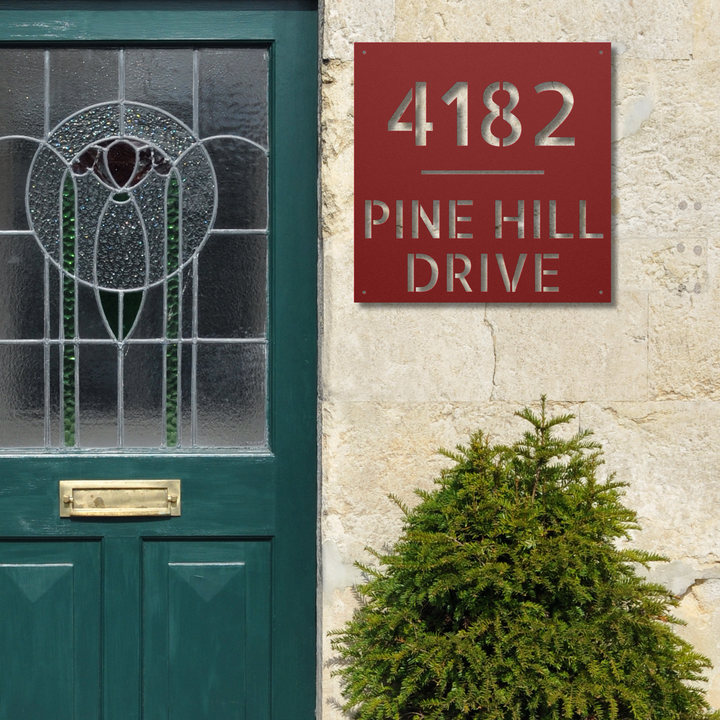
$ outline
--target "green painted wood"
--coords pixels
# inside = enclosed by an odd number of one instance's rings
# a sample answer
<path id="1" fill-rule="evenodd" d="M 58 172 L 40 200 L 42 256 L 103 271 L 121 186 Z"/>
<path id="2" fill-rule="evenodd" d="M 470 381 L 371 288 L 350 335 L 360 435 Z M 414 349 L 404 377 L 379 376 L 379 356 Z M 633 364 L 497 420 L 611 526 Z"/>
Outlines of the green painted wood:
<path id="1" fill-rule="evenodd" d="M 140 636 L 139 629 L 141 625 L 141 538 L 131 537 L 105 537 L 103 541 L 103 675 L 102 679 L 103 695 L 103 720 L 139 720 L 141 716 L 140 692 L 141 682 L 139 672 L 141 665 Z"/>
<path id="2" fill-rule="evenodd" d="M 91 456 L 78 453 L 0 457 L 0 535 L 7 538 L 73 540 L 53 545 L 103 547 L 103 658 L 100 664 L 86 640 L 82 662 L 95 665 L 83 675 L 97 701 L 101 689 L 97 669 L 102 664 L 104 720 L 137 720 L 183 712 L 183 708 L 152 694 L 141 698 L 141 673 L 165 672 L 171 655 L 156 644 L 163 623 L 148 587 L 166 588 L 166 608 L 175 607 L 176 636 L 181 636 L 191 662 L 193 641 L 207 654 L 200 637 L 191 642 L 185 634 L 190 602 L 179 580 L 170 581 L 167 562 L 157 560 L 152 552 L 181 553 L 209 552 L 237 546 L 244 548 L 245 617 L 262 618 L 245 624 L 246 653 L 245 688 L 263 688 L 269 664 L 272 678 L 269 704 L 264 691 L 245 696 L 247 720 L 267 717 L 270 705 L 273 720 L 311 720 L 315 715 L 316 470 L 317 216 L 317 5 L 305 2 L 164 2 L 160 0 L 109 2 L 39 2 L 0 2 L 0 43 L 146 43 L 263 42 L 271 53 L 271 164 L 269 382 L 270 451 L 240 456 L 151 454 Z M 58 518 L 57 482 L 61 479 L 164 478 L 181 478 L 183 490 L 183 516 L 169 519 L 77 521 Z M 74 715 L 79 720 L 90 720 L 98 714 L 87 705 Z M 0 720 L 16 720 L 20 715 L 0 711 Z M 218 612 L 233 615 L 232 599 Z M 260 555 L 250 562 L 253 546 Z M 151 688 L 147 675 L 143 689 Z M 85 538 L 103 542 L 78 542 Z"/>
<path id="3" fill-rule="evenodd" d="M 144 707 L 147 720 L 270 720 L 270 543 L 261 541 L 189 542 L 151 542 L 144 544 L 143 618 L 144 668 Z"/>
<path id="4" fill-rule="evenodd" d="M 198 9 L 199 3 L 145 3 L 105 2 L 99 1 L 87 5 L 106 9 L 58 10 L 48 3 L 39 3 L 47 6 L 28 19 L 28 10 L 18 8 L 18 3 L 0 3 L 0 21 L 2 25 L 2 41 L 63 41 L 67 42 L 94 41 L 204 41 L 251 41 L 285 39 L 279 37 L 285 28 L 287 11 L 280 9 L 284 3 L 267 3 L 268 9 L 257 11 L 261 3 L 208 3 L 209 7 Z M 316 13 L 313 3 L 292 3 L 295 7 L 294 13 L 305 13 L 310 17 L 316 33 Z M 78 3 L 68 3 L 72 8 Z"/>
<path id="5" fill-rule="evenodd" d="M 275 650 L 273 675 L 275 683 L 274 710 L 276 718 L 312 718 L 315 712 L 316 636 L 305 631 L 316 623 L 315 596 L 309 591 L 316 586 L 315 570 L 310 575 L 307 557 L 316 551 L 316 521 L 306 522 L 301 518 L 316 517 L 316 498 L 307 490 L 315 484 L 314 471 L 317 443 L 316 436 L 315 375 L 317 364 L 315 334 L 307 331 L 316 323 L 317 288 L 309 281 L 315 274 L 316 254 L 302 243 L 277 244 L 274 256 L 274 286 L 276 297 L 274 305 L 273 348 L 279 361 L 273 364 L 273 391 L 291 399 L 299 414 L 275 413 L 273 419 L 273 444 L 278 463 L 276 502 L 277 528 L 295 528 L 286 534 L 280 531 L 274 544 L 273 569 Z M 295 66 L 294 75 L 278 71 L 274 90 L 276 127 L 287 127 L 287 131 L 277 138 L 273 161 L 275 206 L 278 210 L 275 226 L 278 238 L 293 238 L 298 229 L 313 226 L 316 210 L 316 188 L 303 184 L 294 192 L 290 191 L 297 179 L 293 166 L 281 160 L 294 153 L 300 168 L 316 161 L 318 151 L 316 140 L 316 36 L 312 31 L 315 20 L 303 12 L 287 18 L 287 32 L 301 44 L 301 50 L 295 50 L 288 44 L 278 43 L 275 47 L 276 67 Z M 294 377 L 284 358 L 288 358 L 298 374 Z M 297 105 L 288 101 L 297 97 Z M 307 282 L 297 282 L 303 276 Z"/>
<path id="6" fill-rule="evenodd" d="M 140 533 L 146 536 L 234 534 L 261 535 L 274 535 L 276 526 L 275 490 L 277 483 L 277 457 L 269 455 L 262 457 L 223 457 L 141 456 L 83 457 L 76 455 L 69 457 L 0 458 L 0 532 L 7 537 L 49 533 L 64 537 L 82 537 L 88 535 L 126 536 L 130 533 Z M 71 521 L 58 517 L 58 479 L 82 479 L 178 478 L 182 479 L 183 511 L 181 517 L 139 521 Z"/>
<path id="7" fill-rule="evenodd" d="M 2 541 L 0 545 L 0 689 L 0 718 L 53 718 L 57 720 L 100 719 L 100 651 L 101 581 L 100 542 L 24 542 Z"/>

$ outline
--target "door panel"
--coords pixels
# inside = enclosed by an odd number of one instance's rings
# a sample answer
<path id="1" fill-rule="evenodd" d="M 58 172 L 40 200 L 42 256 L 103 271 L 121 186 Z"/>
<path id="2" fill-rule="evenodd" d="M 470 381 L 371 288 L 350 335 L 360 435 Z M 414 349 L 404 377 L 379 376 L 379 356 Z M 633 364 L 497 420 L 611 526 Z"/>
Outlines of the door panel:
<path id="1" fill-rule="evenodd" d="M 100 684 L 101 548 L 99 542 L 8 542 L 0 542 L 0 647 L 2 651 L 2 670 L 0 674 L 0 718 L 57 718 L 57 720 L 96 719 L 100 717 Z"/>
<path id="2" fill-rule="evenodd" d="M 270 715 L 270 543 L 259 541 L 199 542 L 146 542 L 143 554 L 143 614 L 144 720 L 267 720 Z"/>
<path id="3" fill-rule="evenodd" d="M 0 592 L 0 657 L 12 657 L 11 672 L 0 672 L 0 720 L 48 717 L 94 720 L 198 719 L 309 720 L 315 715 L 316 367 L 316 311 L 317 23 L 316 2 L 69 1 L 58 4 L 27 0 L 21 6 L 0 2 L 0 50 L 18 58 L 0 79 L 0 134 L 24 137 L 0 142 L 0 386 L 0 445 L 0 558 Z M 174 229 L 178 215 L 197 218 L 187 190 L 198 177 L 178 173 L 178 188 L 166 184 L 160 223 L 170 258 L 156 252 L 152 271 L 176 280 L 118 290 L 109 275 L 97 293 L 72 257 L 76 235 L 89 224 L 78 202 L 85 187 L 81 171 L 68 186 L 69 166 L 89 142 L 103 143 L 108 130 L 69 140 L 77 151 L 71 159 L 48 155 L 39 178 L 62 188 L 63 223 L 49 222 L 43 245 L 20 208 L 30 192 L 40 208 L 60 197 L 7 179 L 31 174 L 39 138 L 49 138 L 56 124 L 94 103 L 118 104 L 117 89 L 122 64 L 127 103 L 154 105 L 181 119 L 196 144 L 202 141 L 216 174 L 218 206 L 212 231 L 197 254 Z M 58 480 L 64 479 L 147 479 L 180 478 L 183 515 L 170 518 L 59 518 Z M 133 118 L 124 132 L 111 107 L 104 117 L 117 136 L 156 143 Z M 62 85 L 63 72 L 91 65 L 82 93 Z M 6 127 L 6 108 L 25 105 L 47 109 L 42 119 L 20 112 L 17 125 Z M 234 113 L 245 125 L 246 144 L 221 137 Z M 117 192 L 110 201 L 129 226 L 138 220 Z M 258 81 L 257 49 L 264 53 L 265 85 Z M 216 87 L 228 73 L 232 81 L 225 94 Z M 33 583 L 48 589 L 33 602 Z M 105 223 L 102 240 L 119 236 Z M 132 269 L 121 267 L 119 276 L 132 279 Z M 38 644 L 22 644 L 25 632 Z"/>

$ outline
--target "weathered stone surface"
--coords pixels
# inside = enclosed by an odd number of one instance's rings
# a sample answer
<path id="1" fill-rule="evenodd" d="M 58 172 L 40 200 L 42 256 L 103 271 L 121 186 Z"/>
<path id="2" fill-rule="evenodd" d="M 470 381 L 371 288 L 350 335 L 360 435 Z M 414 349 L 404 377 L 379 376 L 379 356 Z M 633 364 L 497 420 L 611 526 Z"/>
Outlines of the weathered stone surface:
<path id="1" fill-rule="evenodd" d="M 616 142 L 613 147 L 614 183 L 617 241 L 621 242 L 625 234 L 635 237 L 671 236 L 675 235 L 696 237 L 720 231 L 720 175 L 717 170 L 720 159 L 720 98 L 717 93 L 716 80 L 720 66 L 717 61 L 709 62 L 679 61 L 674 62 L 631 59 L 624 56 L 616 57 L 614 91 L 616 100 L 615 127 Z"/>
<path id="2" fill-rule="evenodd" d="M 492 398 L 505 401 L 529 402 L 545 392 L 552 399 L 560 401 L 599 400 L 643 400 L 647 398 L 647 294 L 618 289 L 616 301 L 611 305 L 567 305 L 487 306 L 487 319 L 493 330 L 496 359 Z"/>
<path id="3" fill-rule="evenodd" d="M 717 320 L 720 309 L 720 297 L 715 283 L 702 284 L 702 277 L 694 284 L 698 291 L 689 288 L 651 297 L 650 330 L 651 340 L 649 360 L 650 389 L 652 397 L 659 399 L 708 398 L 716 400 L 720 398 L 720 338 L 717 331 Z M 712 247 L 711 252 L 715 254 L 716 250 Z"/>
<path id="4" fill-rule="evenodd" d="M 676 629 L 679 635 L 694 645 L 697 650 L 708 657 L 714 662 L 715 668 L 706 673 L 708 679 L 707 686 L 707 700 L 714 707 L 720 707 L 720 673 L 717 668 L 720 661 L 720 579 L 715 578 L 707 580 L 698 580 L 689 590 L 676 612 L 677 617 L 685 621 L 688 625 Z"/>
<path id="5" fill-rule="evenodd" d="M 616 242 L 615 253 L 617 259 L 618 281 L 622 280 L 622 287 L 627 290 L 650 292 L 652 300 L 661 303 L 672 297 L 682 296 L 686 298 L 692 297 L 695 302 L 698 294 L 711 292 L 713 287 L 710 276 L 713 266 L 708 257 L 715 252 L 704 237 L 691 237 L 677 234 L 670 237 L 623 237 L 622 242 Z"/>
<path id="6" fill-rule="evenodd" d="M 716 0 L 692 0 L 694 27 L 692 54 L 694 59 L 700 60 L 718 58 L 720 51 L 718 40 L 720 36 L 720 6 Z"/>
<path id="7" fill-rule="evenodd" d="M 329 238 L 336 234 L 344 235 L 342 242 L 346 245 L 348 233 L 352 234 L 352 202 L 348 201 L 353 191 L 353 63 L 334 60 L 323 62 L 321 70 L 321 150 L 322 219 L 321 217 L 325 249 L 331 244 Z"/>
<path id="8" fill-rule="evenodd" d="M 361 41 L 392 41 L 394 34 L 394 0 L 333 0 L 324 4 L 324 22 L 322 38 L 322 47 L 323 57 L 328 59 L 351 60 L 353 55 L 353 43 Z"/>
<path id="9" fill-rule="evenodd" d="M 693 22 L 690 3 L 683 0 L 602 0 L 598 2 L 566 0 L 540 0 L 533 2 L 487 2 L 455 0 L 395 0 L 396 39 L 403 41 L 612 41 L 624 44 L 630 56 L 657 59 L 688 59 L 692 54 Z"/>
<path id="10" fill-rule="evenodd" d="M 720 431 L 720 408 L 717 403 L 709 401 L 665 401 L 641 403 L 583 403 L 578 411 L 581 426 L 593 429 L 598 440 L 604 445 L 608 470 L 617 472 L 618 479 L 629 482 L 626 497 L 627 504 L 637 511 L 642 531 L 634 538 L 640 547 L 666 555 L 672 559 L 694 558 L 701 563 L 716 562 L 720 557 L 717 539 L 720 535 L 720 484 L 717 480 L 720 463 L 720 448 L 716 440 Z"/>
<path id="11" fill-rule="evenodd" d="M 326 339 L 323 384 L 324 397 L 342 400 L 361 400 L 406 402 L 483 400 L 490 398 L 494 360 L 491 329 L 484 320 L 482 308 L 469 306 L 454 310 L 447 307 L 423 306 L 388 306 L 354 305 L 352 301 L 352 276 L 331 257 L 328 272 L 344 280 L 340 287 L 330 288 L 327 300 L 333 305 L 325 320 Z"/>

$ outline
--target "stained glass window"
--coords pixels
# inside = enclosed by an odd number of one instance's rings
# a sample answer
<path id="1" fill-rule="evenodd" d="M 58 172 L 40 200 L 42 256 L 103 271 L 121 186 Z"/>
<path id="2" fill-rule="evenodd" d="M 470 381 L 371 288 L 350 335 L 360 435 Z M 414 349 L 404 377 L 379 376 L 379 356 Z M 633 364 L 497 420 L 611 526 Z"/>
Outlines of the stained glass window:
<path id="1" fill-rule="evenodd" d="M 185 451 L 261 448 L 266 446 L 268 229 L 268 51 L 256 48 L 0 49 L 0 446 L 6 450 L 35 448 L 47 451 L 141 449 Z"/>

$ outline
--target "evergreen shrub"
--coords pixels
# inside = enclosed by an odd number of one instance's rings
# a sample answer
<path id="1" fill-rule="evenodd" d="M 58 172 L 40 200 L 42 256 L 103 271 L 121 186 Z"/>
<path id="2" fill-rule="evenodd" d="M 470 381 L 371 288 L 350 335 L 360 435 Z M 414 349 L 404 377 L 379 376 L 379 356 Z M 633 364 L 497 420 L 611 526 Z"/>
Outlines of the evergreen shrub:
<path id="1" fill-rule="evenodd" d="M 511 446 L 491 444 L 481 431 L 471 436 L 469 445 L 444 454 L 456 463 L 436 480 L 437 490 L 417 492 L 422 502 L 410 511 L 394 498 L 405 514 L 402 536 L 390 552 L 376 553 L 379 568 L 360 565 L 367 581 L 357 588 L 362 604 L 344 629 L 333 632 L 346 703 L 343 708 L 361 720 L 523 720 L 540 719 L 627 720 L 720 719 L 720 713 L 712 712 L 698 683 L 710 662 L 674 633 L 670 608 L 679 602 L 661 585 L 645 582 L 634 568 L 667 558 L 617 544 L 637 527 L 635 513 L 621 504 L 623 482 L 598 477 L 602 449 L 587 429 L 566 440 L 554 435 L 554 430 L 574 416 L 547 417 L 544 396 L 539 416 L 527 408 L 517 413 L 534 427 Z"/>

